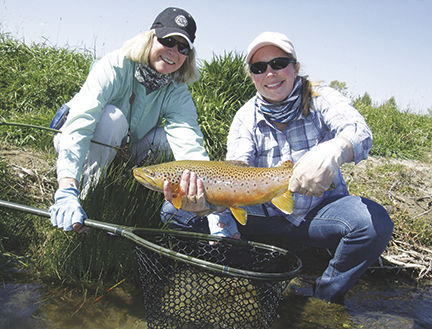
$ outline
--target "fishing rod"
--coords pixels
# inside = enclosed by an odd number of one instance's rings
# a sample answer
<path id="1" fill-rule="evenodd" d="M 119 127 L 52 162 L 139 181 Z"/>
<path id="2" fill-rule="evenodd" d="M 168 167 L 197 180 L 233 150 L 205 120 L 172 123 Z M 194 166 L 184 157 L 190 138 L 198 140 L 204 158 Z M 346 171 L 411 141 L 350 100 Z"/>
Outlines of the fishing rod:
<path id="1" fill-rule="evenodd" d="M 28 128 L 34 128 L 42 130 L 45 130 L 54 133 L 62 133 L 62 131 L 57 129 L 41 126 L 29 124 L 12 122 L 7 122 L 3 120 L 3 121 L 0 122 L 0 126 L 14 126 Z M 91 142 L 99 145 L 115 149 L 116 151 L 122 150 L 122 148 L 106 144 L 92 139 Z"/>

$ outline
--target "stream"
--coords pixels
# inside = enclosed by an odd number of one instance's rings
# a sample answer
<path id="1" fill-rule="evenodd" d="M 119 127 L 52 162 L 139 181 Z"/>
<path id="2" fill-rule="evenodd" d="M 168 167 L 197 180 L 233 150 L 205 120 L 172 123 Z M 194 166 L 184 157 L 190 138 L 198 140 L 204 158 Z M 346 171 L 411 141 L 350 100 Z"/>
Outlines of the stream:
<path id="1" fill-rule="evenodd" d="M 308 297 L 309 284 L 297 278 L 292 281 L 284 293 L 284 298 L 278 310 L 278 316 L 271 329 L 294 328 L 362 328 L 421 329 L 432 328 L 432 284 L 427 282 L 420 285 L 412 280 L 400 278 L 394 275 L 381 275 L 377 277 L 368 275 L 359 281 L 353 289 L 347 294 L 344 305 L 332 304 Z M 18 282 L 0 283 L 0 328 L 10 329 L 45 328 L 99 328 L 110 329 L 127 328 L 136 329 L 147 328 L 142 311 L 143 305 L 140 290 L 127 281 L 108 292 L 88 293 L 86 289 L 81 291 L 57 287 L 53 284 L 44 284 L 30 281 Z M 101 298 L 96 302 L 97 297 Z"/>

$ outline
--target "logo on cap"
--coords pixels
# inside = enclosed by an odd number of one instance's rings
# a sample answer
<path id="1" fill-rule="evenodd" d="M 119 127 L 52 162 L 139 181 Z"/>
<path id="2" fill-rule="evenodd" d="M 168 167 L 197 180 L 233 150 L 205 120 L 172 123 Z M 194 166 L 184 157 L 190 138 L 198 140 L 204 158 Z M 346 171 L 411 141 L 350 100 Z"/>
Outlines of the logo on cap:
<path id="1" fill-rule="evenodd" d="M 186 17 L 182 15 L 178 15 L 175 19 L 176 24 L 179 26 L 184 28 L 185 27 L 188 25 L 188 21 Z"/>

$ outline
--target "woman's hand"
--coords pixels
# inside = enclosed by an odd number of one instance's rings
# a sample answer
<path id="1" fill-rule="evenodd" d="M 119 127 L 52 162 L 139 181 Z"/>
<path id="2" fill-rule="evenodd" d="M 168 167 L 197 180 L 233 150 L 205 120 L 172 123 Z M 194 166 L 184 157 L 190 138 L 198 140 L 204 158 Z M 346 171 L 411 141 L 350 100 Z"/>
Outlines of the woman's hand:
<path id="1" fill-rule="evenodd" d="M 87 218 L 87 216 L 80 203 L 78 198 L 79 194 L 78 188 L 79 184 L 75 179 L 66 177 L 59 180 L 59 187 L 55 194 L 55 203 L 49 208 L 51 223 L 55 226 L 62 228 L 66 231 L 73 230 L 78 233 L 84 233 L 90 228 L 83 225 L 83 221 Z"/>
<path id="2" fill-rule="evenodd" d="M 289 190 L 295 193 L 304 194 L 307 196 L 320 196 L 329 189 L 341 165 L 347 162 L 352 161 L 353 157 L 353 149 L 351 143 L 346 139 L 341 137 L 337 137 L 317 145 L 300 158 L 300 160 L 295 164 L 293 172 L 289 185 Z"/>
<path id="3" fill-rule="evenodd" d="M 180 188 L 182 195 L 181 209 L 184 211 L 193 212 L 200 216 L 205 216 L 213 212 L 218 212 L 223 211 L 226 207 L 217 207 L 210 204 L 206 201 L 204 184 L 202 180 L 198 178 L 195 172 L 191 172 L 186 169 L 182 174 L 180 182 Z M 166 200 L 172 202 L 174 196 L 170 188 L 169 182 L 165 181 L 163 190 Z"/>

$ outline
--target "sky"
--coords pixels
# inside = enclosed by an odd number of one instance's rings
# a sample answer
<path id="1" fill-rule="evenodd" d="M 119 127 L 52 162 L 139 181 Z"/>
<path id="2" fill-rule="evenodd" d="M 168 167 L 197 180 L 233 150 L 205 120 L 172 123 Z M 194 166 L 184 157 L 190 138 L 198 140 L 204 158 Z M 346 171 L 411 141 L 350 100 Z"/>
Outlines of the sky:
<path id="1" fill-rule="evenodd" d="M 301 74 L 309 76 L 311 80 L 329 82 L 335 80 L 345 83 L 352 97 L 361 96 L 367 91 L 376 106 L 394 97 L 400 110 L 425 114 L 432 108 L 432 0 L 269 0 L 265 1 L 245 0 L 197 0 L 169 1 L 125 0 L 121 1 L 99 0 L 76 0 L 72 1 L 52 0 L 27 1 L 21 0 L 0 0 L 0 31 L 29 44 L 33 42 L 55 46 L 90 50 L 99 57 L 122 46 L 125 41 L 140 33 L 149 29 L 155 17 L 165 8 L 171 6 L 180 7 L 191 13 L 197 24 L 197 37 L 195 42 L 198 58 L 209 61 L 215 56 L 219 56 L 232 51 L 244 55 L 248 45 L 260 32 L 273 31 L 285 33 L 293 42 L 301 68 Z"/>

